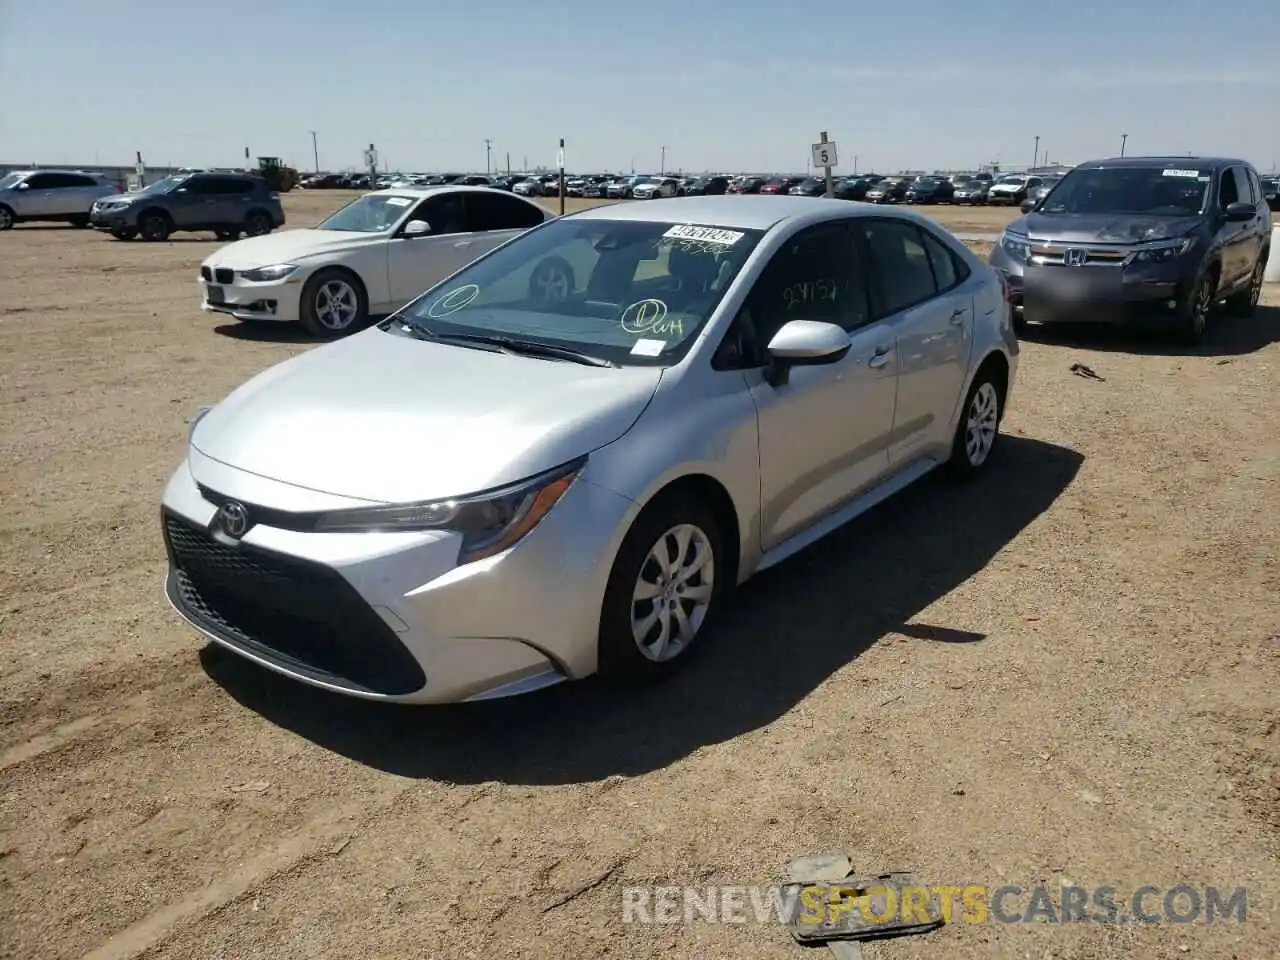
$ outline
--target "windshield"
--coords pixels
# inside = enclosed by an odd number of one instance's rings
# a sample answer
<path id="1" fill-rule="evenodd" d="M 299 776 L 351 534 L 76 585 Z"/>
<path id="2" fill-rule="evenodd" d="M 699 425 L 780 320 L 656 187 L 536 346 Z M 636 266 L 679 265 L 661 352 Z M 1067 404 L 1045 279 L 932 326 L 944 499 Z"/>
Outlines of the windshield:
<path id="1" fill-rule="evenodd" d="M 157 181 L 136 192 L 138 196 L 153 196 L 166 194 L 186 181 L 189 177 L 185 175 L 181 176 L 174 176 Z"/>
<path id="2" fill-rule="evenodd" d="M 391 194 L 374 194 L 357 198 L 317 225 L 316 229 L 325 230 L 373 233 L 389 230 L 400 220 L 416 198 Z"/>
<path id="3" fill-rule="evenodd" d="M 654 182 L 654 178 L 646 176 L 633 176 L 631 179 L 631 184 L 635 186 Z"/>
<path id="4" fill-rule="evenodd" d="M 1044 202 L 1039 212 L 1047 214 L 1133 214 L 1163 216 L 1195 216 L 1204 208 L 1212 178 L 1208 170 L 1126 166 L 1073 171 L 1063 178 Z"/>
<path id="5" fill-rule="evenodd" d="M 21 181 L 26 174 L 11 173 L 0 179 L 0 189 L 8 189 Z"/>
<path id="6" fill-rule="evenodd" d="M 996 182 L 1003 185 L 1020 186 L 1026 185 L 1027 177 L 1015 176 L 1007 176 L 1009 177 L 1004 177 Z"/>
<path id="7" fill-rule="evenodd" d="M 764 232 L 661 222 L 566 218 L 535 228 L 466 268 L 401 311 L 412 326 L 441 337 L 468 335 L 508 337 L 568 348 L 624 365 L 665 365 L 676 362 L 688 350 Z"/>

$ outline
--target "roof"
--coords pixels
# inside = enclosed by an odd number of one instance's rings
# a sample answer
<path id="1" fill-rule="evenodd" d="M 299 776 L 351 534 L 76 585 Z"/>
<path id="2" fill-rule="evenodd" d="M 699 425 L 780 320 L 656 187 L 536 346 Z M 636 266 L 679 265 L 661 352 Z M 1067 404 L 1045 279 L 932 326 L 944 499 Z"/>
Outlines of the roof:
<path id="1" fill-rule="evenodd" d="M 863 216 L 890 217 L 928 223 L 929 219 L 910 209 L 887 209 L 882 206 L 828 198 L 784 195 L 714 195 L 616 203 L 589 208 L 567 216 L 574 219 L 622 220 L 685 224 L 766 231 L 784 221 L 794 221 L 798 227 L 831 219 Z"/>
<path id="2" fill-rule="evenodd" d="M 1242 164 L 1246 162 L 1236 158 L 1189 156 L 1126 156 L 1092 160 L 1077 165 L 1076 169 L 1083 169 L 1102 167 L 1142 167 L 1162 164 L 1172 166 L 1191 164 L 1201 167 L 1207 167 L 1215 169 L 1235 164 Z"/>

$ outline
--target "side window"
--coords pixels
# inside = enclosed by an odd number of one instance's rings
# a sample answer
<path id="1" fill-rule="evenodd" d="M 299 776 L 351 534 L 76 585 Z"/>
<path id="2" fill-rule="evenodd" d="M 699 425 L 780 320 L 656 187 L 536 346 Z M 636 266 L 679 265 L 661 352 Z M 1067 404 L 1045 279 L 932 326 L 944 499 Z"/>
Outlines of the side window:
<path id="1" fill-rule="evenodd" d="M 37 173 L 28 177 L 25 182 L 30 190 L 45 190 L 54 188 L 57 183 L 57 175 Z"/>
<path id="2" fill-rule="evenodd" d="M 427 198 L 421 203 L 411 218 L 425 220 L 431 225 L 431 235 L 443 235 L 469 232 L 471 229 L 461 193 L 445 193 Z"/>
<path id="3" fill-rule="evenodd" d="M 1219 205 L 1223 210 L 1229 205 L 1240 201 L 1240 196 L 1233 167 L 1222 171 L 1220 182 L 1219 197 Z"/>
<path id="4" fill-rule="evenodd" d="M 1257 199 L 1253 193 L 1252 187 L 1248 173 L 1243 167 L 1237 166 L 1231 168 L 1236 184 L 1236 190 L 1241 202 L 1256 203 Z"/>
<path id="5" fill-rule="evenodd" d="M 920 232 L 915 225 L 904 221 L 880 220 L 861 221 L 873 272 L 872 288 L 875 295 L 875 317 L 883 317 L 893 314 L 929 299 L 938 293 L 934 278 L 934 272 Z"/>
<path id="6" fill-rule="evenodd" d="M 921 231 L 938 292 L 942 293 L 948 291 L 967 279 L 968 269 L 946 246 L 943 242 L 926 230 Z"/>
<path id="7" fill-rule="evenodd" d="M 252 192 L 253 182 L 243 178 L 228 177 L 214 179 L 214 192 L 220 195 L 229 196 L 245 196 Z"/>
<path id="8" fill-rule="evenodd" d="M 491 193 L 467 193 L 465 200 L 471 229 L 475 231 L 511 230 L 526 229 L 542 223 L 544 218 L 540 208 L 497 192 Z"/>
<path id="9" fill-rule="evenodd" d="M 800 232 L 775 253 L 752 292 L 748 302 L 758 343 L 765 347 L 784 323 L 801 319 L 834 323 L 850 331 L 864 325 L 870 320 L 866 277 L 852 233 L 843 223 L 819 225 Z"/>
<path id="10" fill-rule="evenodd" d="M 189 179 L 184 183 L 180 184 L 179 187 L 185 187 L 188 194 L 195 196 L 212 196 L 218 192 L 215 178 L 209 177 L 194 177 Z"/>

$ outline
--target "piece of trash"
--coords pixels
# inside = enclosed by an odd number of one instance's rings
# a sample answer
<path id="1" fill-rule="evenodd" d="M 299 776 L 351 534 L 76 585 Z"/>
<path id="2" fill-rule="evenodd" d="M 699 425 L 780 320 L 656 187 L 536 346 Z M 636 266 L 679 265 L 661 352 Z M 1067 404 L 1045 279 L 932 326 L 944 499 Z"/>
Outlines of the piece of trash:
<path id="1" fill-rule="evenodd" d="M 819 882 L 840 880 L 849 876 L 853 866 L 848 856 L 844 854 L 819 854 L 799 858 L 791 862 L 788 872 L 788 880 L 799 883 Z"/>
<path id="2" fill-rule="evenodd" d="M 1096 373 L 1093 369 L 1083 364 L 1077 362 L 1070 365 L 1070 371 L 1074 374 L 1083 378 L 1088 379 L 1105 382 L 1105 378 Z"/>
<path id="3" fill-rule="evenodd" d="M 1051 760 L 1051 755 L 1047 753 L 1043 753 L 1039 755 L 1041 760 L 1046 761 Z"/>
<path id="4" fill-rule="evenodd" d="M 241 793 L 264 793 L 270 786 L 270 782 L 263 780 L 252 781 L 236 786 L 230 788 L 232 792 Z"/>
<path id="5" fill-rule="evenodd" d="M 345 837 L 340 840 L 328 851 L 331 856 L 338 856 L 351 842 L 351 837 Z"/>
<path id="6" fill-rule="evenodd" d="M 863 954 L 858 941 L 841 941 L 837 940 L 827 942 L 828 951 L 838 960 L 863 960 Z"/>
<path id="7" fill-rule="evenodd" d="M 940 904 L 930 894 L 930 888 L 922 885 L 909 873 L 892 871 L 872 876 L 853 876 L 851 870 L 842 877 L 831 877 L 838 868 L 851 862 L 847 855 L 826 854 L 794 860 L 788 872 L 791 878 L 783 886 L 784 893 L 797 907 L 787 921 L 792 937 L 801 945 L 886 938 L 927 932 L 938 928 L 944 923 Z M 842 960 L 859 954 L 834 951 Z M 813 873 L 821 873 L 825 880 L 806 879 Z"/>
<path id="8" fill-rule="evenodd" d="M 1225 365 L 1230 363 L 1233 361 L 1229 358 L 1224 358 L 1216 361 L 1216 365 Z M 1185 946 L 1181 949 L 1185 950 L 1186 948 Z"/>
<path id="9" fill-rule="evenodd" d="M 1084 790 L 1079 793 L 1080 799 L 1090 804 L 1096 805 L 1102 803 L 1102 797 L 1092 791 Z"/>
<path id="10" fill-rule="evenodd" d="M 902 693 L 878 703 L 880 707 L 883 707 L 902 700 L 903 698 Z"/>

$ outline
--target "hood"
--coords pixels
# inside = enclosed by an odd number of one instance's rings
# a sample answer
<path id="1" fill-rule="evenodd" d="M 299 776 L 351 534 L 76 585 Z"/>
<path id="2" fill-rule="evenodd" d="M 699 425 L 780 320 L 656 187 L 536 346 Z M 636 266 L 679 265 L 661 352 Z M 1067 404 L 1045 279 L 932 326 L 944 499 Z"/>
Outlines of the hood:
<path id="1" fill-rule="evenodd" d="M 348 231 L 305 229 L 294 229 L 274 232 L 266 235 L 235 241 L 220 248 L 204 262 L 241 269 L 248 269 L 292 261 L 314 255 L 335 252 L 366 246 L 375 241 L 386 238 L 386 233 L 363 233 Z"/>
<path id="2" fill-rule="evenodd" d="M 1036 240 L 1076 243 L 1132 243 L 1181 237 L 1197 229 L 1201 222 L 1199 217 L 1159 217 L 1135 215 L 1075 214 L 1046 215 L 1039 213 L 1031 213 L 1012 222 L 1008 229 Z"/>
<path id="3" fill-rule="evenodd" d="M 203 455 L 241 470 L 311 490 L 375 502 L 407 502 L 460 496 L 521 480 L 610 443 L 629 430 L 649 402 L 663 374 L 659 367 L 598 368 L 419 341 L 374 328 L 283 362 L 245 383 L 198 421 L 190 444 Z"/>

